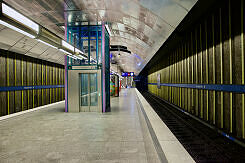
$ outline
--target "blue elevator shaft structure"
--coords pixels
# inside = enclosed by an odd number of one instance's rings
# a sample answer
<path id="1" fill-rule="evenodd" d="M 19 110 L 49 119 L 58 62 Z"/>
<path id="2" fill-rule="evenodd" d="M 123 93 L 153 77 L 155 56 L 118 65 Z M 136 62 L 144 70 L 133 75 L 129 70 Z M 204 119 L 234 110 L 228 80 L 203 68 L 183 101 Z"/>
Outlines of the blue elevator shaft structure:
<path id="1" fill-rule="evenodd" d="M 86 67 L 86 69 L 91 68 L 91 70 L 97 69 L 101 69 L 101 73 L 102 103 L 102 112 L 110 112 L 110 61 L 109 56 L 110 38 L 109 34 L 105 27 L 104 23 L 101 25 L 67 25 L 66 30 L 67 41 L 76 48 L 80 50 L 79 58 L 83 58 L 78 60 L 67 56 L 66 60 L 66 72 L 73 69 L 74 67 L 79 66 Z M 68 107 L 66 103 L 66 112 L 68 112 Z M 70 94 L 65 95 L 68 97 Z"/>

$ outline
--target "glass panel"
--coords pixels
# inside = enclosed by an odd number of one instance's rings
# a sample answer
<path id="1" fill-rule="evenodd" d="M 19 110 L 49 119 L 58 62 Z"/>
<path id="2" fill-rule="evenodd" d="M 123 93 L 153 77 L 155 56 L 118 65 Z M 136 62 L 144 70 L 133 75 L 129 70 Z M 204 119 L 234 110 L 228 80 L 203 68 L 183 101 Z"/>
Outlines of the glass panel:
<path id="1" fill-rule="evenodd" d="M 97 80 L 97 73 L 92 73 L 94 74 L 90 74 L 90 105 L 93 106 L 97 106 L 98 104 L 98 95 Z"/>
<path id="2" fill-rule="evenodd" d="M 89 96 L 88 83 L 88 74 L 81 74 L 81 106 L 86 106 L 90 105 L 88 103 Z"/>

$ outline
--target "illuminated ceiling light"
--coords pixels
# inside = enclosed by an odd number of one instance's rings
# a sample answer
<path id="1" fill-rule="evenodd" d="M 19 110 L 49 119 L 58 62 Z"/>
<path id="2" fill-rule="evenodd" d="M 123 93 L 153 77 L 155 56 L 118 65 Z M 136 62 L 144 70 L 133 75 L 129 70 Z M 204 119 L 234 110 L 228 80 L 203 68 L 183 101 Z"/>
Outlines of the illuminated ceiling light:
<path id="1" fill-rule="evenodd" d="M 20 23 L 25 25 L 38 33 L 39 31 L 39 25 L 23 15 L 16 11 L 10 7 L 3 3 L 2 4 L 2 13 L 7 16 L 19 22 Z"/>
<path id="2" fill-rule="evenodd" d="M 74 51 L 74 46 L 70 45 L 70 44 L 63 40 L 62 41 L 62 46 L 72 51 Z"/>
<path id="3" fill-rule="evenodd" d="M 91 57 L 90 56 L 90 60 L 94 61 L 96 63 L 98 62 L 93 58 Z"/>
<path id="4" fill-rule="evenodd" d="M 58 50 L 69 55 L 73 55 L 72 54 L 62 49 L 60 49 Z"/>
<path id="5" fill-rule="evenodd" d="M 87 59 L 87 58 L 81 55 L 78 55 L 79 58 L 83 59 Z"/>
<path id="6" fill-rule="evenodd" d="M 1 24 L 9 28 L 18 32 L 27 36 L 31 38 L 35 38 L 35 36 L 28 33 L 16 27 L 5 22 L 1 20 L 0 19 L 0 24 Z"/>
<path id="7" fill-rule="evenodd" d="M 53 48 L 58 49 L 58 48 L 46 42 L 39 39 L 36 40 L 44 44 Z"/>
<path id="8" fill-rule="evenodd" d="M 108 25 L 106 24 L 105 26 L 110 36 L 112 36 L 111 32 Z"/>
<path id="9" fill-rule="evenodd" d="M 68 22 L 71 22 L 72 21 L 72 17 L 71 13 L 68 17 Z"/>
<path id="10" fill-rule="evenodd" d="M 72 55 L 68 55 L 68 57 L 72 58 L 77 60 L 78 58 Z"/>
<path id="11" fill-rule="evenodd" d="M 85 53 L 80 50 L 76 48 L 75 47 L 75 52 L 83 54 Z"/>

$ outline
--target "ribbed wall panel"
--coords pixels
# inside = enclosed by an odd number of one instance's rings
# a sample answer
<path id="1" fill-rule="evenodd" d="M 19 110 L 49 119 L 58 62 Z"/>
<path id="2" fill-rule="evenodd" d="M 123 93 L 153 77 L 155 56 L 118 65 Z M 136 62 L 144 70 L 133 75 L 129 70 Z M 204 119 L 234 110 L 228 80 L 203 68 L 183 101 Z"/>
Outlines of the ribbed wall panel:
<path id="1" fill-rule="evenodd" d="M 161 73 L 161 83 L 203 84 L 229 84 L 240 85 L 244 84 L 244 38 L 243 34 L 244 28 L 244 2 L 241 0 L 236 1 L 226 0 L 220 4 L 220 7 L 212 12 L 207 13 L 206 17 L 200 18 L 198 22 L 186 33 L 182 43 L 177 45 L 170 54 L 164 54 L 165 59 L 160 62 L 148 71 L 148 83 L 157 83 L 157 75 Z M 194 115 L 225 131 L 225 132 L 234 134 L 239 138 L 245 138 L 244 117 L 244 107 L 245 103 L 244 98 L 244 94 L 226 92 L 212 91 L 197 89 L 161 86 L 159 90 L 156 85 L 147 85 L 150 92 L 180 107 Z"/>
<path id="2" fill-rule="evenodd" d="M 0 50 L 0 87 L 25 86 L 48 85 L 64 85 L 64 75 L 63 66 L 45 61 L 33 58 L 27 56 L 12 52 L 4 50 Z M 54 88 L 50 89 L 24 90 L 14 91 L 0 92 L 0 116 L 2 116 L 34 108 L 40 106 L 63 100 L 64 100 L 63 89 L 65 88 Z"/>

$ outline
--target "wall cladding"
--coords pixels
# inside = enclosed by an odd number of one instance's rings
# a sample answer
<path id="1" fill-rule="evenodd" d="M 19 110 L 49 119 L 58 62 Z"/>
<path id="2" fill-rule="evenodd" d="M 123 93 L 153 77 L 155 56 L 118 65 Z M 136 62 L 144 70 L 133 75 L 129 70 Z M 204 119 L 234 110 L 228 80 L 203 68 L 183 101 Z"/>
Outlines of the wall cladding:
<path id="1" fill-rule="evenodd" d="M 166 58 L 153 67 L 151 69 L 148 73 L 148 83 L 157 83 L 157 74 L 161 73 L 161 83 L 205 84 L 244 85 L 244 70 L 245 72 L 244 63 L 244 1 L 240 0 L 234 1 L 230 0 L 226 0 L 220 4 L 220 8 L 212 13 L 207 13 L 207 17 L 199 18 L 200 22 L 196 23 L 185 36 L 181 43 L 173 49 L 171 54 L 164 54 Z M 245 138 L 245 131 L 244 122 L 245 112 L 244 114 L 245 103 L 244 94 L 197 89 L 163 86 L 159 90 L 156 85 L 153 85 L 148 84 L 148 90 L 152 93 L 168 101 L 175 104 L 192 114 L 212 124 L 228 133 L 232 133 L 238 138 Z"/>
<path id="2" fill-rule="evenodd" d="M 25 86 L 47 86 L 64 85 L 64 66 L 60 65 L 30 57 L 16 53 L 0 49 L 0 87 L 4 87 Z M 58 87 L 60 88 L 35 89 L 22 90 L 8 91 L 0 91 L 0 116 L 2 116 L 26 110 L 34 108 L 40 106 L 64 100 L 64 88 Z"/>

